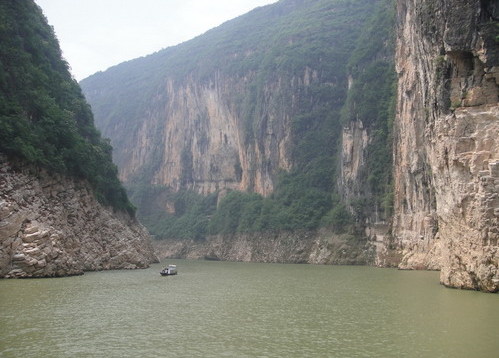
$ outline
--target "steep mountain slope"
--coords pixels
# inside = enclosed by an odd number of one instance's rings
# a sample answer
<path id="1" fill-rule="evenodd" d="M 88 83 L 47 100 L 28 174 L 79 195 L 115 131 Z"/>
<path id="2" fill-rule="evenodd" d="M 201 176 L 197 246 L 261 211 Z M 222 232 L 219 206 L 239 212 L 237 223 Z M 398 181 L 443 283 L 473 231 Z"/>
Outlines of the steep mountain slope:
<path id="1" fill-rule="evenodd" d="M 260 8 L 227 23 L 191 41 L 146 57 L 122 64 L 84 80 L 81 85 L 96 114 L 97 125 L 112 141 L 121 176 L 130 191 L 139 209 L 139 214 L 156 234 L 165 236 L 171 223 L 167 217 L 153 218 L 159 211 L 178 215 L 184 211 L 173 193 L 188 190 L 205 195 L 230 190 L 250 191 L 270 198 L 265 202 L 255 197 L 228 196 L 239 213 L 246 211 L 249 217 L 226 222 L 223 217 L 214 218 L 211 232 L 227 232 L 238 228 L 244 231 L 276 229 L 315 228 L 329 211 L 336 209 L 330 216 L 340 218 L 335 222 L 349 221 L 349 214 L 333 195 L 337 190 L 335 168 L 339 157 L 341 132 L 340 113 L 348 91 L 348 61 L 355 48 L 364 25 L 383 1 L 286 1 Z M 169 221 L 164 225 L 157 225 L 162 221 Z"/>
<path id="2" fill-rule="evenodd" d="M 345 96 L 346 81 L 345 68 L 346 60 L 334 61 L 348 57 L 362 23 L 376 2 L 308 1 L 284 1 L 275 5 L 260 8 L 188 42 L 141 59 L 131 61 L 84 80 L 81 84 L 96 114 L 99 128 L 112 139 L 121 178 L 127 183 L 133 182 L 138 175 L 144 177 L 142 181 L 170 187 L 174 190 L 189 189 L 205 194 L 224 189 L 250 190 L 268 196 L 273 190 L 278 169 L 289 170 L 298 164 L 297 155 L 292 155 L 296 133 L 292 133 L 293 121 L 302 126 L 320 125 L 318 116 L 334 115 Z"/>
<path id="3" fill-rule="evenodd" d="M 134 218 L 134 209 L 117 177 L 117 170 L 111 159 L 111 148 L 94 127 L 92 114 L 77 83 L 72 79 L 52 30 L 38 7 L 31 1 L 7 1 L 0 2 L 0 240 L 0 277 L 32 277 L 74 274 L 87 270 L 146 266 L 155 259 L 147 232 Z"/>
<path id="4" fill-rule="evenodd" d="M 398 1 L 397 70 L 399 74 L 394 164 L 395 192 L 393 233 L 404 255 L 401 267 L 441 269 L 441 280 L 445 285 L 492 291 L 499 291 L 498 251 L 499 217 L 499 189 L 497 185 L 499 178 L 499 107 L 498 103 L 499 83 L 499 18 L 497 1 L 439 1 Z"/>

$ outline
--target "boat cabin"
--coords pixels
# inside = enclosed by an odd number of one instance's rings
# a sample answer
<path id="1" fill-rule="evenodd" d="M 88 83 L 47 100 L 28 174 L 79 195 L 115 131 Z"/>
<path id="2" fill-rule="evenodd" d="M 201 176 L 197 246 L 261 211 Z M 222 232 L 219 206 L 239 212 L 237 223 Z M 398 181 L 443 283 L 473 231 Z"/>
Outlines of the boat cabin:
<path id="1" fill-rule="evenodd" d="M 177 269 L 176 265 L 170 264 L 161 271 L 160 274 L 163 276 L 176 275 L 177 273 Z"/>

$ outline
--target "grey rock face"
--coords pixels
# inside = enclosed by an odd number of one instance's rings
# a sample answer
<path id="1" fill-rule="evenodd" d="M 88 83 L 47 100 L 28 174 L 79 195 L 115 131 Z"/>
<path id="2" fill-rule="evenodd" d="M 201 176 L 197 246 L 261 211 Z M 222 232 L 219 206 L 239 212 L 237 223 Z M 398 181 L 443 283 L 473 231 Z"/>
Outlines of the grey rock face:
<path id="1" fill-rule="evenodd" d="M 114 212 L 98 203 L 87 185 L 59 176 L 55 176 L 29 168 L 14 170 L 4 157 L 0 157 L 0 277 L 46 277 L 75 275 L 92 270 L 144 268 L 157 259 L 153 252 L 149 235 L 139 223 L 125 214 Z"/>
<path id="2" fill-rule="evenodd" d="M 441 269 L 441 283 L 448 286 L 497 292 L 499 288 L 498 251 L 499 218 L 496 209 L 499 205 L 499 179 L 496 168 L 499 157 L 499 115 L 498 92 L 499 76 L 497 43 L 491 39 L 493 21 L 486 3 L 482 1 L 405 1 L 398 1 L 398 31 L 396 65 L 399 76 L 394 160 L 395 194 L 395 213 L 393 225 L 393 235 L 402 255 L 401 268 Z"/>
<path id="3" fill-rule="evenodd" d="M 251 233 L 231 235 L 219 235 L 207 237 L 205 241 L 181 240 L 162 240 L 153 242 L 160 257 L 171 258 L 204 259 L 227 261 L 280 263 L 340 264 L 345 265 L 364 265 L 372 262 L 374 253 L 371 246 L 366 242 L 357 241 L 348 235 L 335 235 L 327 230 L 323 229 L 318 231 L 305 231 L 266 233 Z"/>

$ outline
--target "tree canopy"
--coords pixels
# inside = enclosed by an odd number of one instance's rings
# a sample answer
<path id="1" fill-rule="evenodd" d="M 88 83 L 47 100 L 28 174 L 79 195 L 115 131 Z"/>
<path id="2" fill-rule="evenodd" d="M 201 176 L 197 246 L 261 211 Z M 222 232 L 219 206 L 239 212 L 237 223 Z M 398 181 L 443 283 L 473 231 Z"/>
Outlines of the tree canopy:
<path id="1" fill-rule="evenodd" d="M 112 150 L 109 140 L 102 138 L 94 125 L 93 114 L 82 93 L 78 84 L 72 77 L 62 54 L 53 30 L 48 24 L 39 7 L 32 1 L 2 0 L 0 7 L 0 151 L 12 158 L 19 158 L 28 163 L 65 175 L 86 180 L 91 184 L 96 196 L 101 203 L 134 215 L 135 210 L 117 176 L 117 169 L 111 158 Z"/>

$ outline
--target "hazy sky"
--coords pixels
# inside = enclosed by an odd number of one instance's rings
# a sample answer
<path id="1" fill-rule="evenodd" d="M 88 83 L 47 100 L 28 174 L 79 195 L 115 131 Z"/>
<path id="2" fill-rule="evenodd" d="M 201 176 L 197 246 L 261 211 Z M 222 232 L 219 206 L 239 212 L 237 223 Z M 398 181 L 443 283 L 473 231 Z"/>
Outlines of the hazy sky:
<path id="1" fill-rule="evenodd" d="M 62 49 L 64 57 L 71 66 L 73 77 L 80 80 L 96 72 L 101 71 L 121 62 L 146 55 L 191 39 L 222 23 L 245 13 L 257 7 L 276 2 L 278 0 L 34 0 L 42 9 L 49 22 L 54 28 Z"/>

